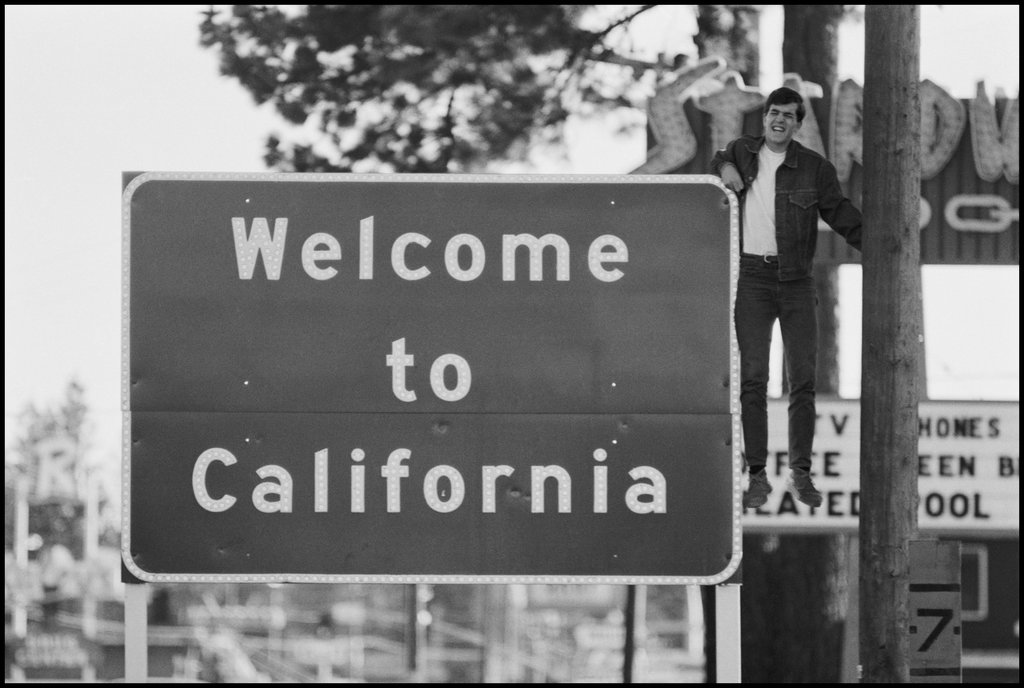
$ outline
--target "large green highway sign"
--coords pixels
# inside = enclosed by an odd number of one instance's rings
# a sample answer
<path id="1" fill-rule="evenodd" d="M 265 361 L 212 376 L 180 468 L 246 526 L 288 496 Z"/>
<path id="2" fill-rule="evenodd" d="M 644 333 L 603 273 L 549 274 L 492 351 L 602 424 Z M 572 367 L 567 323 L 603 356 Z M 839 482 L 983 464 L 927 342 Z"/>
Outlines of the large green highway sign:
<path id="1" fill-rule="evenodd" d="M 740 559 L 739 447 L 731 309 L 737 249 L 735 198 L 712 176 L 546 176 L 191 174 L 147 173 L 128 179 L 124 192 L 124 561 L 130 573 L 145 581 L 550 582 L 718 583 L 735 573 Z"/>

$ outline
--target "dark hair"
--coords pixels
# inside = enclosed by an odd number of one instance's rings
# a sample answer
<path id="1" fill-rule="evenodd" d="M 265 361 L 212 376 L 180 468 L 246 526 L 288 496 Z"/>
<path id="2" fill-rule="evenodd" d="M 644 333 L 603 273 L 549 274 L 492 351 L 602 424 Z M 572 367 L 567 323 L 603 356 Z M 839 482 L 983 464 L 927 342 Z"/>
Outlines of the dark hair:
<path id="1" fill-rule="evenodd" d="M 770 108 L 774 104 L 782 104 L 797 103 L 798 107 L 796 113 L 797 121 L 802 122 L 806 113 L 803 97 L 796 91 L 787 87 L 780 87 L 769 94 L 764 106 L 763 114 L 767 114 Z"/>

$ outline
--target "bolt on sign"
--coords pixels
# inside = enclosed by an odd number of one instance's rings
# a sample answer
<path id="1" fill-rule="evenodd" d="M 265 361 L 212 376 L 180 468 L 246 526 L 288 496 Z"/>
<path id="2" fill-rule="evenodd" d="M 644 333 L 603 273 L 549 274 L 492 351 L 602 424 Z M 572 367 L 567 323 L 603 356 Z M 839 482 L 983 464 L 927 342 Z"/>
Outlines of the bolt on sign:
<path id="1" fill-rule="evenodd" d="M 736 350 L 730 321 L 738 252 L 736 199 L 712 176 L 521 176 L 147 173 L 127 178 L 124 194 L 123 391 L 124 402 L 123 559 L 130 573 L 145 581 L 478 582 L 715 584 L 733 575 L 741 559 Z"/>

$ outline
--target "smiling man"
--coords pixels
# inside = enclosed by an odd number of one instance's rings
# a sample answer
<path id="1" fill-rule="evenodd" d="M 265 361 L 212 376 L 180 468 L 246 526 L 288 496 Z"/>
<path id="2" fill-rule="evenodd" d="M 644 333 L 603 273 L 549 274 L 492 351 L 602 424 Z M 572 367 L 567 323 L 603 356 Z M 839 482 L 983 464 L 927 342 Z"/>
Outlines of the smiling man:
<path id="1" fill-rule="evenodd" d="M 741 414 L 749 484 L 742 500 L 746 509 L 763 505 L 772 489 L 765 470 L 767 458 L 767 389 L 771 340 L 775 321 L 780 322 L 789 392 L 789 464 L 792 474 L 787 488 L 802 502 L 816 508 L 823 500 L 810 475 L 814 431 L 817 340 L 817 300 L 813 272 L 819 217 L 859 251 L 861 243 L 861 214 L 840 189 L 835 168 L 829 161 L 794 140 L 806 113 L 802 95 L 784 86 L 768 95 L 764 108 L 762 136 L 742 136 L 715 153 L 710 166 L 727 187 L 738 194 L 741 202 L 741 256 L 734 315 L 741 364 Z"/>

